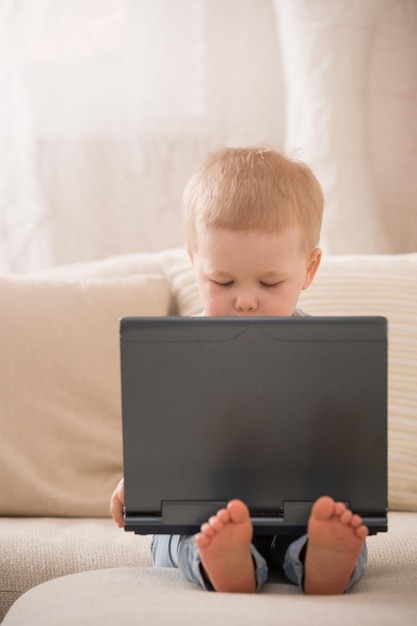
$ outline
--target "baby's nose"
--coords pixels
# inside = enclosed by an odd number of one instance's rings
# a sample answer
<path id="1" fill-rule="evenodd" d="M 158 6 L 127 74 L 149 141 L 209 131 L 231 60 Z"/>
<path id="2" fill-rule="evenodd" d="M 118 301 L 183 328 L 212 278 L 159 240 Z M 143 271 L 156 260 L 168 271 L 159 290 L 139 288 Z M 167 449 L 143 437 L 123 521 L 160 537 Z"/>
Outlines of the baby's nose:
<path id="1" fill-rule="evenodd" d="M 239 294 L 236 300 L 236 309 L 241 312 L 252 312 L 256 310 L 258 306 L 257 300 L 255 295 L 247 292 L 242 292 L 244 293 Z"/>

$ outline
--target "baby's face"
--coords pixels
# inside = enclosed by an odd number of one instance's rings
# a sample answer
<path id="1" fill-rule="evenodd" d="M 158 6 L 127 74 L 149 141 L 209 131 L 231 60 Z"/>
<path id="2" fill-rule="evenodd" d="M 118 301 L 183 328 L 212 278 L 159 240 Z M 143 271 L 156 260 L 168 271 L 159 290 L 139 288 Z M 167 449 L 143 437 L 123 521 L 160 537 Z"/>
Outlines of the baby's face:
<path id="1" fill-rule="evenodd" d="M 271 234 L 253 231 L 235 231 L 223 229 L 199 233 L 198 242 L 198 249 L 191 254 L 197 281 L 206 316 L 291 316 L 296 307 L 300 291 L 309 286 L 313 279 L 321 258 L 321 252 L 317 247 L 310 256 L 301 250 L 301 233 L 298 227 L 288 227 L 278 234 Z"/>

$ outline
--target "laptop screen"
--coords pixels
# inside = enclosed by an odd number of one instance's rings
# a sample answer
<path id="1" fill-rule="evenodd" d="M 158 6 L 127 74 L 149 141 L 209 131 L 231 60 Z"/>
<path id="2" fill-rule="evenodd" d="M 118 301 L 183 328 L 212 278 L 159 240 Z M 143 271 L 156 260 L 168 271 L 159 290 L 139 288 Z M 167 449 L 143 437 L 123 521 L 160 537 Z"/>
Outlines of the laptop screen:
<path id="1" fill-rule="evenodd" d="M 371 533 L 386 529 L 387 487 L 387 321 L 380 317 L 226 318 L 124 318 L 121 322 L 122 407 L 125 490 L 125 529 L 143 533 L 195 533 L 202 522 L 232 498 L 240 498 L 248 505 L 256 533 L 300 533 L 305 529 L 312 504 L 320 495 L 329 495 L 348 504 L 351 509 L 362 516 Z"/>

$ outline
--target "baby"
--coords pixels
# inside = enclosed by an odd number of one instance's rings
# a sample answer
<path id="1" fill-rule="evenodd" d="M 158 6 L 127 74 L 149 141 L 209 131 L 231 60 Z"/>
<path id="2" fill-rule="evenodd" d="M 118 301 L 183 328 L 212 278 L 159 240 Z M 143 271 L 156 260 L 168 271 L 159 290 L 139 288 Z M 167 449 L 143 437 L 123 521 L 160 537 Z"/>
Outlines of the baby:
<path id="1" fill-rule="evenodd" d="M 227 148 L 212 154 L 188 182 L 184 194 L 184 208 L 186 243 L 206 316 L 305 316 L 297 307 L 300 291 L 311 286 L 321 260 L 319 242 L 323 207 L 323 195 L 319 183 L 309 168 L 269 147 Z M 340 594 L 350 589 L 363 575 L 366 565 L 366 538 L 368 530 L 359 516 L 354 514 L 341 503 L 323 495 L 312 506 L 306 535 L 300 537 L 254 536 L 249 510 L 241 500 L 232 500 L 206 522 L 196 536 L 157 535 L 152 538 L 151 549 L 155 565 L 179 568 L 185 578 L 207 589 L 226 592 L 255 592 L 267 581 L 269 569 L 280 569 L 307 594 Z M 122 479 L 112 495 L 110 508 L 113 518 L 122 527 L 124 495 Z"/>

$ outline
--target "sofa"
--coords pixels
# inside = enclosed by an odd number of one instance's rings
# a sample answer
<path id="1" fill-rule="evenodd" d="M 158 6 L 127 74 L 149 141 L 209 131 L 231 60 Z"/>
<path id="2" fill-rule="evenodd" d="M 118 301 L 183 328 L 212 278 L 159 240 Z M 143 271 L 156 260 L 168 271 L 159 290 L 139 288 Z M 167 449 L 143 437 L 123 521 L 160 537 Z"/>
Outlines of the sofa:
<path id="1" fill-rule="evenodd" d="M 368 538 L 369 564 L 365 578 L 347 595 L 317 597 L 306 596 L 279 575 L 272 577 L 258 595 L 208 593 L 183 580 L 177 570 L 152 567 L 149 548 L 150 537 L 124 532 L 109 517 L 109 498 L 122 473 L 118 318 L 128 315 L 193 315 L 202 308 L 190 264 L 183 248 L 157 252 L 132 254 L 53 268 L 26 275 L 0 276 L 0 421 L 0 536 L 1 540 L 0 613 L 4 626 L 66 624 L 207 624 L 216 621 L 231 624 L 347 624 L 356 623 L 385 625 L 397 621 L 403 625 L 417 624 L 417 254 L 326 256 L 312 287 L 301 294 L 300 306 L 313 315 L 385 315 L 389 323 L 389 459 L 389 531 Z"/>

